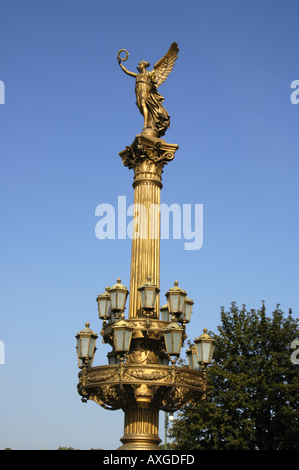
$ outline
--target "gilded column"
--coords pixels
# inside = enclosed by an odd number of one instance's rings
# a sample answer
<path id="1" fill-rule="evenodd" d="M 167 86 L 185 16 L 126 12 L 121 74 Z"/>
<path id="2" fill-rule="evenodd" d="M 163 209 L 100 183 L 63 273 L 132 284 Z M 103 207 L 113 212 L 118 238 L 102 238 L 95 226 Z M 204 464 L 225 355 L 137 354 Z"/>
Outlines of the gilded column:
<path id="1" fill-rule="evenodd" d="M 140 296 L 137 289 L 146 281 L 148 276 L 151 276 L 153 282 L 160 289 L 160 193 L 162 186 L 161 179 L 164 165 L 173 159 L 178 146 L 174 144 L 167 144 L 164 140 L 156 138 L 152 136 L 137 135 L 132 145 L 128 147 L 120 153 L 124 165 L 130 169 L 134 169 L 134 180 L 133 184 L 134 192 L 134 216 L 132 244 L 129 318 L 135 318 L 141 316 L 141 309 Z M 156 316 L 159 316 L 159 297 L 158 295 L 156 307 Z"/>

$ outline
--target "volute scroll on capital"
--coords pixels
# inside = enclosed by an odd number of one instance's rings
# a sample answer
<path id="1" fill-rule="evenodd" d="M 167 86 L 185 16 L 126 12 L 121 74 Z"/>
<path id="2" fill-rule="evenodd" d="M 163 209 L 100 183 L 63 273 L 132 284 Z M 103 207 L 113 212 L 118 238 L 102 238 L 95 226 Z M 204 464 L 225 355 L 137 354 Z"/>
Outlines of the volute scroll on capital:
<path id="1" fill-rule="evenodd" d="M 178 148 L 178 144 L 168 144 L 165 140 L 143 135 L 137 135 L 133 143 L 120 153 L 124 166 L 126 166 L 130 169 L 134 169 L 135 179 L 140 180 L 141 174 L 144 179 L 152 179 L 160 182 L 164 165 L 173 160 L 175 152 Z"/>

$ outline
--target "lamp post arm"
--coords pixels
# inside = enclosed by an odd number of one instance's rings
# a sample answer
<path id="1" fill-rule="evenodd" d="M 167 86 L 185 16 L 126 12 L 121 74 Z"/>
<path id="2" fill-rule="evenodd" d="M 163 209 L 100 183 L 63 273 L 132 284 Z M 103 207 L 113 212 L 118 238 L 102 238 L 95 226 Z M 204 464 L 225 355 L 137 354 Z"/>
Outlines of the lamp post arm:
<path id="1" fill-rule="evenodd" d="M 167 436 L 167 432 L 169 425 L 168 416 L 168 412 L 165 412 L 165 441 L 164 450 L 168 450 Z"/>

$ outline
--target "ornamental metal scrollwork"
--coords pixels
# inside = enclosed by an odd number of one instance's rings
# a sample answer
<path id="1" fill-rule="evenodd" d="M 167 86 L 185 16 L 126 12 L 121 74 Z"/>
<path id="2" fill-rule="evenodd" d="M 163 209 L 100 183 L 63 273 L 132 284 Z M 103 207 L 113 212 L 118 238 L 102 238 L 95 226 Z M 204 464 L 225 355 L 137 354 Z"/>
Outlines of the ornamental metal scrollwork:
<path id="1" fill-rule="evenodd" d="M 158 406 L 161 410 L 168 411 L 174 411 L 189 403 L 197 401 L 205 397 L 206 385 L 206 378 L 204 372 L 197 372 L 184 368 L 173 365 L 169 366 L 160 366 L 157 364 L 142 364 L 126 362 L 113 366 L 101 366 L 92 370 L 83 370 L 79 375 L 79 379 L 78 390 L 84 403 L 91 400 L 98 404 L 105 409 L 113 410 L 122 409 L 124 410 L 137 400 L 144 395 L 144 391 L 140 392 L 140 387 L 146 387 L 147 393 L 147 397 L 154 406 Z"/>
<path id="2" fill-rule="evenodd" d="M 164 140 L 152 138 L 142 135 L 137 135 L 133 143 L 120 153 L 124 165 L 130 169 L 134 169 L 135 177 L 142 172 L 148 172 L 157 175 L 158 180 L 160 178 L 163 171 L 163 166 L 174 159 L 174 155 L 179 145 L 171 144 L 167 144 Z"/>
<path id="3" fill-rule="evenodd" d="M 148 159 L 156 164 L 160 162 L 166 163 L 174 159 L 174 152 L 170 152 L 169 150 L 163 150 L 161 142 L 157 142 L 151 145 L 146 145 L 142 143 L 141 138 L 137 137 L 132 145 L 126 147 L 127 155 L 123 159 L 123 164 L 131 169 L 135 167 L 137 163 L 139 163 L 144 159 Z"/>

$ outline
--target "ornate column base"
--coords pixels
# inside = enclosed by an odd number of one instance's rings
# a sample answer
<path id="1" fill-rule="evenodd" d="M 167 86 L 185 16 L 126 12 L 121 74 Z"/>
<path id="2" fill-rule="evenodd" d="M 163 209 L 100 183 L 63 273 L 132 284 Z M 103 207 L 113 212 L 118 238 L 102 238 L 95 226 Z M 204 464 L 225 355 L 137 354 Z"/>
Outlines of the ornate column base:
<path id="1" fill-rule="evenodd" d="M 161 442 L 159 435 L 159 410 L 170 412 L 176 411 L 189 403 L 196 403 L 200 400 L 205 398 L 206 384 L 206 373 L 182 367 L 153 364 L 125 363 L 83 369 L 79 374 L 78 392 L 82 397 L 82 401 L 92 400 L 104 408 L 110 410 L 122 409 L 125 413 L 124 428 L 124 436 L 120 439 L 123 445 L 117 450 L 158 450 Z"/>
<path id="2" fill-rule="evenodd" d="M 159 431 L 159 410 L 151 407 L 144 407 L 144 405 L 138 406 L 128 410 L 125 413 L 124 435 L 120 440 L 123 445 L 117 449 L 120 450 L 158 450 L 161 440 L 158 435 Z"/>

